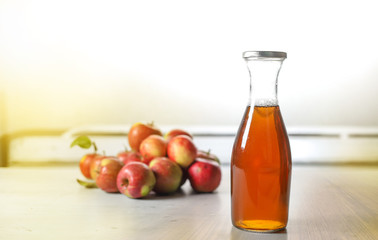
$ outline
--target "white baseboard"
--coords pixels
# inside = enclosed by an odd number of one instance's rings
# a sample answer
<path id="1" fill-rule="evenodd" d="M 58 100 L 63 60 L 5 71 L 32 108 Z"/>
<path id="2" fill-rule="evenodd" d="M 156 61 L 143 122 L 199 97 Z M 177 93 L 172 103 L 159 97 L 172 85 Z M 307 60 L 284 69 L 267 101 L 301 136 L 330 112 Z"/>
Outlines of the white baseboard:
<path id="1" fill-rule="evenodd" d="M 378 162 L 378 128 L 334 127 L 322 128 L 310 127 L 302 127 L 300 128 L 288 128 L 292 157 L 294 163 L 324 163 L 357 162 Z M 101 154 L 104 150 L 107 155 L 115 155 L 127 146 L 127 139 L 126 135 L 129 127 L 113 126 L 110 127 L 98 126 L 96 127 L 79 128 L 71 130 L 60 136 L 31 136 L 19 137 L 12 140 L 9 146 L 9 163 L 18 162 L 43 162 L 47 161 L 62 162 L 78 162 L 83 154 L 89 152 L 89 150 L 82 150 L 77 147 L 71 148 L 69 146 L 74 137 L 83 133 L 89 134 L 96 143 Z M 230 163 L 231 153 L 237 127 L 206 127 L 174 126 L 167 126 L 162 128 L 163 131 L 177 127 L 186 129 L 194 135 L 194 141 L 198 149 L 208 150 L 217 155 L 224 164 Z"/>

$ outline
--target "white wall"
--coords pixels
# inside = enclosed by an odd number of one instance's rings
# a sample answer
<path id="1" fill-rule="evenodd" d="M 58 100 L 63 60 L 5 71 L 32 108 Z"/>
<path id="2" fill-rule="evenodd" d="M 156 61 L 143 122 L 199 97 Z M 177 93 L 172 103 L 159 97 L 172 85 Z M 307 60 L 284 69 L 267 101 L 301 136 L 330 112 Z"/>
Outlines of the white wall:
<path id="1" fill-rule="evenodd" d="M 8 1 L 2 0 L 0 5 L 0 94 L 3 100 L 2 123 L 6 132 L 27 129 L 66 129 L 85 124 L 129 124 L 139 121 L 152 121 L 164 125 L 239 125 L 247 98 L 249 81 L 246 66 L 240 55 L 246 50 L 279 50 L 289 52 L 282 69 L 279 84 L 279 97 L 286 124 L 290 126 L 323 125 L 345 125 L 378 126 L 378 36 L 376 32 L 377 15 L 374 1 L 245 1 L 116 1 L 45 0 L 27 1 L 18 0 Z"/>

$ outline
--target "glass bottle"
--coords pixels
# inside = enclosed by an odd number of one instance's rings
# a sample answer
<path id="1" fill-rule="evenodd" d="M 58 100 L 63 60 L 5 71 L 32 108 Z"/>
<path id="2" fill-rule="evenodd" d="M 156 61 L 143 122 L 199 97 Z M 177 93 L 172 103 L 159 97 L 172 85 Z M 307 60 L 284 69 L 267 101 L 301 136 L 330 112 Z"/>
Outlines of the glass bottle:
<path id="1" fill-rule="evenodd" d="M 234 143 L 231 162 L 231 194 L 232 222 L 235 227 L 245 230 L 260 232 L 275 232 L 284 229 L 287 224 L 288 218 L 291 172 L 291 155 L 289 142 L 285 126 L 281 115 L 277 97 L 277 82 L 282 63 L 286 57 L 286 52 L 252 51 L 243 52 L 243 57 L 247 63 L 250 76 L 250 97 Z"/>

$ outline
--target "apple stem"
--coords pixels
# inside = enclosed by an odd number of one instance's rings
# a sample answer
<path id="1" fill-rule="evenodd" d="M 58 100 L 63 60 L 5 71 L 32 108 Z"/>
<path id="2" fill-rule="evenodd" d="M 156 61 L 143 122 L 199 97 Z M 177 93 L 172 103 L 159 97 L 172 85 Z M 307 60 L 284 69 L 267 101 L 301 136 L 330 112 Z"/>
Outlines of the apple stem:
<path id="1" fill-rule="evenodd" d="M 130 149 L 126 146 L 128 145 L 124 145 L 125 152 L 128 152 L 129 150 Z"/>
<path id="2" fill-rule="evenodd" d="M 96 143 L 94 142 L 92 142 L 92 144 L 94 148 L 94 153 L 97 153 L 98 148 L 97 147 Z"/>
<path id="3" fill-rule="evenodd" d="M 126 181 L 125 179 L 121 185 L 122 186 L 126 186 L 127 187 L 129 183 L 129 182 L 127 178 Z"/>
<path id="4" fill-rule="evenodd" d="M 211 151 L 211 150 L 210 148 L 207 152 L 207 155 L 210 155 Z"/>

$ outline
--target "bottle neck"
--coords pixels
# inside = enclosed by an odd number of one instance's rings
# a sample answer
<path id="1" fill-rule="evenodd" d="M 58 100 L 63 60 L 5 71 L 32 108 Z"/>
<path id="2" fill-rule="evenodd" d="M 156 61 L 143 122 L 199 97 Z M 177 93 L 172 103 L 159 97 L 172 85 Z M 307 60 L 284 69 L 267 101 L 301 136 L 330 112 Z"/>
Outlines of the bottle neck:
<path id="1" fill-rule="evenodd" d="M 250 87 L 249 106 L 262 106 L 266 107 L 271 106 L 278 106 L 277 91 L 278 77 L 282 64 L 282 60 L 251 59 L 253 60 L 247 60 L 247 64 L 250 76 Z"/>

